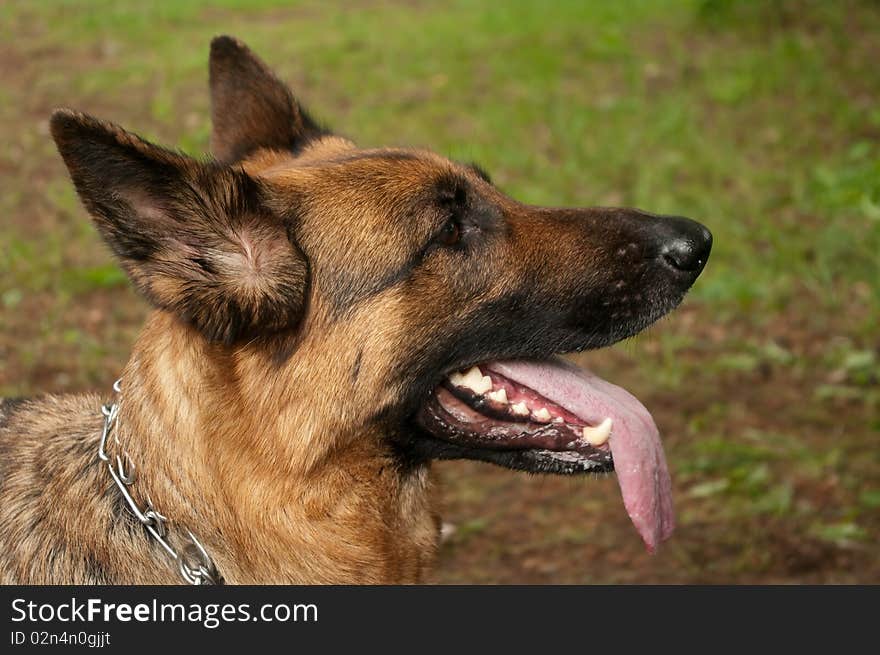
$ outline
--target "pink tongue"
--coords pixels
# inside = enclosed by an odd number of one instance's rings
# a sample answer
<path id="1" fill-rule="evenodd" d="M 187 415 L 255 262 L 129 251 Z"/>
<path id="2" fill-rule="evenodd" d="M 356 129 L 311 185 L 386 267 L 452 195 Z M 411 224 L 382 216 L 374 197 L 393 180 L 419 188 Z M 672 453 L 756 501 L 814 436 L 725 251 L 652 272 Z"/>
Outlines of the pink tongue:
<path id="1" fill-rule="evenodd" d="M 529 388 L 566 409 L 590 424 L 597 425 L 604 417 L 612 417 L 613 427 L 609 442 L 625 507 L 634 525 L 650 551 L 672 534 L 675 526 L 671 494 L 671 482 L 657 428 L 647 409 L 629 392 L 563 360 L 554 359 L 546 361 L 507 361 L 486 363 L 485 367 Z"/>

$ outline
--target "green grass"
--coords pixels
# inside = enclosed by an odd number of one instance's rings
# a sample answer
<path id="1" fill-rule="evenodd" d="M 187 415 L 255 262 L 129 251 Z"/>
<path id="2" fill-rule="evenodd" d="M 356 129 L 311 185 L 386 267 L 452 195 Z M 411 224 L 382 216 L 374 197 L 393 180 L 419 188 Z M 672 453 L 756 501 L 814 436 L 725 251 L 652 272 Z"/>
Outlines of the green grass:
<path id="1" fill-rule="evenodd" d="M 319 115 L 368 144 L 417 143 L 484 162 L 508 191 L 526 201 L 551 204 L 586 204 L 609 201 L 699 217 L 714 229 L 718 242 L 709 273 L 693 295 L 730 314 L 748 311 L 761 319 L 786 308 L 802 291 L 846 303 L 840 292 L 855 282 L 873 283 L 880 273 L 880 149 L 869 133 L 880 128 L 880 112 L 863 95 L 880 76 L 871 61 L 827 48 L 845 45 L 845 24 L 830 22 L 817 34 L 768 28 L 756 35 L 700 18 L 704 14 L 730 19 L 726 2 L 553 3 L 454 3 L 411 8 L 392 2 L 345 12 L 314 3 L 260 2 L 236 13 L 237 2 L 225 2 L 208 11 L 204 2 L 164 3 L 68 2 L 7 4 L 5 23 L 24 25 L 39 20 L 49 29 L 42 37 L 60 43 L 74 61 L 99 48 L 113 54 L 74 71 L 44 70 L 37 89 L 59 103 L 116 105 L 112 117 L 150 136 L 166 136 L 194 153 L 206 147 L 205 55 L 208 38 L 220 31 L 236 31 L 301 88 L 305 99 Z M 875 291 L 866 300 L 870 308 L 859 328 L 876 323 L 880 299 Z M 188 113 L 201 117 L 187 127 Z M 880 23 L 866 8 L 864 18 Z"/>
<path id="2" fill-rule="evenodd" d="M 326 2 L 239 1 L 95 2 L 5 2 L 0 9 L 0 54 L 9 60 L 0 94 L 0 393 L 28 393 L 41 388 L 76 389 L 114 378 L 145 310 L 135 299 L 81 210 L 45 128 L 52 106 L 72 105 L 194 154 L 205 153 L 209 135 L 206 58 L 210 37 L 222 32 L 243 38 L 274 67 L 318 118 L 364 145 L 419 145 L 483 165 L 505 191 L 525 202 L 555 205 L 617 204 L 691 216 L 711 227 L 716 242 L 710 263 L 679 313 L 599 362 L 656 401 L 674 429 L 668 444 L 690 506 L 683 522 L 717 515 L 729 520 L 791 515 L 800 521 L 799 535 L 845 546 L 876 534 L 877 485 L 861 485 L 880 470 L 868 448 L 880 431 L 880 361 L 877 338 L 880 315 L 880 65 L 880 7 L 868 1 L 817 3 L 800 0 L 539 1 L 355 2 L 345 10 Z M 799 490 L 831 475 L 838 507 L 821 509 Z M 460 502 L 479 506 L 487 495 L 459 486 Z M 490 530 L 485 519 L 470 517 L 468 540 Z"/>

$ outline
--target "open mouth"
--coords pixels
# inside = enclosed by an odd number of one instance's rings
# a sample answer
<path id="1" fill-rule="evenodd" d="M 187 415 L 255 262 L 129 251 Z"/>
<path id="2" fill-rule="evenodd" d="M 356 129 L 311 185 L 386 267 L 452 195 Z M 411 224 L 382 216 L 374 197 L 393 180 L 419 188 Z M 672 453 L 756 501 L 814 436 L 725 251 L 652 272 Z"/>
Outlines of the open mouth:
<path id="1" fill-rule="evenodd" d="M 616 471 L 626 510 L 649 550 L 670 536 L 674 528 L 670 478 L 656 425 L 646 408 L 627 391 L 560 359 L 538 361 L 520 360 L 488 362 L 451 374 L 438 385 L 418 414 L 418 421 L 432 436 L 473 453 L 474 457 L 536 472 L 549 472 L 566 474 Z"/>

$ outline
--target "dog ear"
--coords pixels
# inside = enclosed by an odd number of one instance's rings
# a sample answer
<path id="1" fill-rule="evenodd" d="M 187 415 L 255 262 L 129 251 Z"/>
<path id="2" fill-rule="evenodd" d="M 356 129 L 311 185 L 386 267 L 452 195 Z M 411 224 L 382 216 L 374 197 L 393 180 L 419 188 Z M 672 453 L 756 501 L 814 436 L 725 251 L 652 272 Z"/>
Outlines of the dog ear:
<path id="1" fill-rule="evenodd" d="M 115 125 L 69 110 L 56 110 L 50 121 L 52 135 L 68 168 L 80 198 L 93 217 L 99 231 L 137 287 L 156 306 L 173 312 L 202 332 L 208 339 L 227 343 L 296 326 L 302 314 L 308 276 L 307 261 L 289 235 L 286 222 L 263 206 L 261 185 L 242 170 L 214 162 L 204 163 L 149 143 Z"/>
<path id="2" fill-rule="evenodd" d="M 311 139 L 325 133 L 300 106 L 287 87 L 245 44 L 230 36 L 219 36 L 212 39 L 209 65 L 212 121 L 211 151 L 218 160 L 228 163 L 239 161 L 257 149 L 264 148 L 296 151 Z"/>

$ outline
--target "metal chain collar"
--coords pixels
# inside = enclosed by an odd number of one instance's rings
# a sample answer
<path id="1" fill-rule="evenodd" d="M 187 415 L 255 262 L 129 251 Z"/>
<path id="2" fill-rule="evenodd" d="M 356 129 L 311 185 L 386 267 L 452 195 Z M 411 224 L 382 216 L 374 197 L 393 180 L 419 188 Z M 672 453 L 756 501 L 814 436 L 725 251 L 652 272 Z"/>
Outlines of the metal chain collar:
<path id="1" fill-rule="evenodd" d="M 118 402 L 102 405 L 101 411 L 104 417 L 104 421 L 98 454 L 99 459 L 106 463 L 111 476 L 132 513 L 156 541 L 177 564 L 180 574 L 187 583 L 194 585 L 214 585 L 223 583 L 210 556 L 191 531 L 187 529 L 183 547 L 178 551 L 167 541 L 168 531 L 166 525 L 167 518 L 159 513 L 153 506 L 148 495 L 145 508 L 141 509 L 127 488 L 136 481 L 135 466 L 127 452 L 122 448 L 122 456 L 116 455 L 113 461 L 106 451 L 107 438 L 112 434 L 114 442 L 121 448 L 117 434 L 114 430 L 118 409 Z M 121 378 L 113 384 L 113 389 L 118 395 L 121 390 Z"/>

